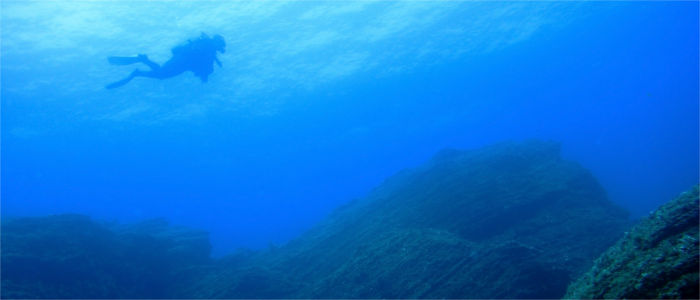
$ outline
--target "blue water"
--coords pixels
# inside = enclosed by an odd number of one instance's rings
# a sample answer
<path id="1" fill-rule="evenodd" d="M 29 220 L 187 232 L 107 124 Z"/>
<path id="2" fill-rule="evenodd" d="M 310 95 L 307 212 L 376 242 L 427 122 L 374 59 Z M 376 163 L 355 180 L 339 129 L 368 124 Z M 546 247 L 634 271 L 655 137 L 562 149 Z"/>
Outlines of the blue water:
<path id="1" fill-rule="evenodd" d="M 588 167 L 606 189 L 610 199 L 629 210 L 633 218 L 641 217 L 699 181 L 698 158 L 698 2 L 435 2 L 345 1 L 341 2 L 221 1 L 29 2 L 2 0 L 2 142 L 1 205 L 3 217 L 73 212 L 123 223 L 163 216 L 174 223 L 210 230 L 216 256 L 240 247 L 259 248 L 283 243 L 314 225 L 336 207 L 366 193 L 399 170 L 421 164 L 442 148 L 474 148 L 505 140 L 540 139 L 561 141 L 563 155 Z M 206 84 L 189 73 L 165 80 L 137 78 L 124 87 L 107 91 L 104 86 L 127 75 L 134 66 L 109 66 L 106 56 L 145 53 L 157 63 L 169 59 L 171 48 L 202 32 L 224 35 L 228 49 Z"/>

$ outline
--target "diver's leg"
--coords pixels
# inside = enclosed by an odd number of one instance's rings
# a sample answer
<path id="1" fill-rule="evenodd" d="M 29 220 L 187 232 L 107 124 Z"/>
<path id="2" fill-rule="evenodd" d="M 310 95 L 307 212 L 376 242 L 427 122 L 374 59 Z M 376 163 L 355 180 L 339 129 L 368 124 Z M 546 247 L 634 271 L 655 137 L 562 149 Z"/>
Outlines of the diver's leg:
<path id="1" fill-rule="evenodd" d="M 126 65 L 138 63 L 142 62 L 142 60 L 139 56 L 133 57 L 135 56 L 123 57 L 115 56 L 111 56 L 109 57 L 108 58 L 108 62 L 113 65 Z"/>
<path id="2" fill-rule="evenodd" d="M 131 81 L 131 80 L 137 76 L 141 76 L 140 73 L 144 73 L 136 68 L 130 75 L 123 79 L 112 83 L 107 85 L 106 88 L 108 89 L 112 89 L 123 86 L 124 85 Z"/>
<path id="3" fill-rule="evenodd" d="M 140 61 L 148 66 L 154 71 L 160 69 L 160 65 L 152 61 L 144 54 L 139 54 L 138 57 Z"/>
<path id="4" fill-rule="evenodd" d="M 161 79 L 165 78 L 160 74 L 160 69 L 148 71 L 142 71 L 137 69 L 133 72 L 131 76 L 136 77 L 143 77 L 150 78 Z"/>
<path id="5" fill-rule="evenodd" d="M 134 71 L 134 75 L 132 76 L 139 77 L 143 77 L 159 79 L 164 79 L 173 77 L 179 75 L 187 70 L 182 66 L 177 64 L 174 64 L 170 61 L 164 64 L 163 66 L 159 66 L 155 69 L 148 71 L 142 71 L 138 70 Z"/>
<path id="6" fill-rule="evenodd" d="M 129 76 L 123 79 L 116 82 L 110 84 L 106 86 L 107 89 L 111 89 L 116 88 L 122 86 L 126 84 L 136 77 L 141 77 L 161 79 L 170 78 L 185 71 L 175 71 L 168 68 L 161 68 L 155 64 L 159 68 L 154 70 L 148 71 L 142 71 L 138 69 L 134 70 Z"/>
<path id="7" fill-rule="evenodd" d="M 156 70 L 160 68 L 160 65 L 152 61 L 144 54 L 140 54 L 136 56 L 125 57 L 109 56 L 108 59 L 109 63 L 115 65 L 127 65 L 137 63 L 142 63 L 146 65 L 152 69 L 152 70 Z"/>

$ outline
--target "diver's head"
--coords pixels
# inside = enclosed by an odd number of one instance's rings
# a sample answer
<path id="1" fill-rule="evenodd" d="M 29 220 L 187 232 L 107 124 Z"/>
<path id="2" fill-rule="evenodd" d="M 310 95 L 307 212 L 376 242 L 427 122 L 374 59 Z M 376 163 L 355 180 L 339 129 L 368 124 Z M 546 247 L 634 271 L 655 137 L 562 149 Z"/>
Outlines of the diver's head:
<path id="1" fill-rule="evenodd" d="M 216 47 L 216 51 L 223 53 L 225 53 L 225 50 L 226 44 L 223 37 L 221 35 L 215 34 L 217 35 L 214 35 L 212 39 L 213 39 L 215 47 Z"/>

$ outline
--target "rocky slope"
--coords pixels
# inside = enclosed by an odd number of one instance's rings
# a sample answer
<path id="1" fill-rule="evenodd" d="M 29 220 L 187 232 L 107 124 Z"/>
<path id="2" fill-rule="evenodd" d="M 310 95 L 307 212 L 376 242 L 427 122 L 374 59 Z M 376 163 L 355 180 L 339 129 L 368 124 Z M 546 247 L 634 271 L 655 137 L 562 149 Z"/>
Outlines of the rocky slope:
<path id="1" fill-rule="evenodd" d="M 165 298 L 179 297 L 183 292 L 178 287 L 190 284 L 209 262 L 210 246 L 206 232 L 170 226 L 160 219 L 132 225 L 112 226 L 96 222 L 83 215 L 59 215 L 46 217 L 2 220 L 2 281 L 1 298 Z"/>
<path id="2" fill-rule="evenodd" d="M 232 258 L 230 263 L 204 280 L 194 296 L 213 297 L 253 297 L 372 298 L 554 298 L 563 296 L 568 283 L 583 272 L 597 256 L 619 238 L 627 225 L 626 213 L 608 201 L 603 190 L 589 172 L 577 164 L 560 158 L 558 144 L 532 141 L 523 143 L 504 143 L 473 151 L 444 150 L 422 167 L 404 171 L 390 178 L 367 197 L 353 202 L 338 210 L 324 222 L 287 246 L 262 254 L 241 254 Z"/>
<path id="3" fill-rule="evenodd" d="M 264 251 L 241 251 L 214 262 L 208 260 L 208 243 L 205 233 L 170 227 L 157 221 L 131 226 L 103 225 L 81 216 L 62 216 L 24 219 L 2 222 L 2 297 L 139 298 L 492 298 L 557 298 L 563 296 L 570 281 L 580 276 L 604 250 L 614 243 L 629 226 L 626 213 L 608 201 L 605 192 L 589 172 L 576 163 L 561 159 L 558 145 L 550 142 L 530 141 L 521 143 L 503 143 L 471 151 L 445 150 L 421 167 L 403 171 L 388 179 L 365 198 L 356 200 L 340 208 L 310 231 L 284 246 Z"/>
<path id="4" fill-rule="evenodd" d="M 598 259 L 592 269 L 570 286 L 565 298 L 646 299 L 677 298 L 694 299 L 700 298 L 698 273 L 700 268 L 698 237 L 699 239 L 699 214 L 698 185 L 658 209 L 628 232 L 625 236 Z"/>

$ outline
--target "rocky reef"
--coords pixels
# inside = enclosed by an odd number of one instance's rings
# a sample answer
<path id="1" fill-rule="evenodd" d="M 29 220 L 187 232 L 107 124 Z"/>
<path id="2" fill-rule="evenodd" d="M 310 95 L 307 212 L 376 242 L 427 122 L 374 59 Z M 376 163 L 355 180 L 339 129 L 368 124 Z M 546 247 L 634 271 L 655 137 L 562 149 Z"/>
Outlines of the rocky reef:
<path id="1" fill-rule="evenodd" d="M 283 246 L 262 251 L 239 251 L 219 260 L 210 260 L 206 233 L 169 226 L 160 220 L 129 226 L 104 224 L 76 215 L 4 220 L 2 231 L 2 298 L 9 298 L 341 298 L 558 298 L 564 296 L 569 283 L 590 268 L 595 258 L 618 240 L 630 225 L 626 212 L 609 201 L 603 189 L 589 172 L 578 164 L 561 158 L 558 144 L 540 141 L 504 143 L 470 151 L 444 150 L 421 167 L 403 171 L 389 178 L 365 197 L 346 204 L 305 234 Z"/>
<path id="2" fill-rule="evenodd" d="M 626 213 L 608 201 L 605 192 L 589 172 L 576 163 L 561 159 L 558 144 L 538 141 L 504 143 L 472 151 L 444 150 L 420 168 L 403 171 L 387 180 L 365 198 L 354 201 L 339 209 L 319 225 L 287 245 L 266 253 L 240 254 L 223 263 L 203 281 L 196 297 L 216 298 L 258 297 L 365 298 L 555 298 L 563 296 L 570 281 L 584 272 L 596 257 L 619 238 L 628 225 Z"/>
<path id="3" fill-rule="evenodd" d="M 210 261 L 209 256 L 210 246 L 207 232 L 171 226 L 161 219 L 130 225 L 119 225 L 100 223 L 82 215 L 58 215 L 45 217 L 2 220 L 2 287 L 0 296 L 4 299 L 13 298 L 171 298 L 178 297 L 183 293 L 180 287 L 188 285 L 195 279 Z"/>
<path id="4" fill-rule="evenodd" d="M 576 281 L 569 287 L 565 298 L 646 299 L 663 299 L 673 298 L 696 299 L 700 298 L 699 275 L 700 264 L 699 255 L 699 208 L 698 185 L 666 204 L 641 221 L 619 241 L 596 260 L 593 268 Z"/>

